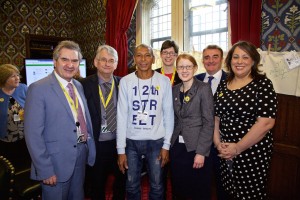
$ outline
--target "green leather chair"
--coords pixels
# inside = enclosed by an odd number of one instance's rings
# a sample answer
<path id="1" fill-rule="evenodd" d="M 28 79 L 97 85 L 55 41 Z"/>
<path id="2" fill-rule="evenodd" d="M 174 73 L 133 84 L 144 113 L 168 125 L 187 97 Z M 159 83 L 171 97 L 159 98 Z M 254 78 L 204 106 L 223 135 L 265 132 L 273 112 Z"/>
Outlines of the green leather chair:
<path id="1" fill-rule="evenodd" d="M 42 194 L 40 182 L 36 181 L 30 179 L 30 168 L 22 170 L 17 172 L 16 173 L 15 168 L 13 165 L 9 160 L 2 156 L 0 156 L 0 200 L 41 200 L 41 192 Z"/>
<path id="2" fill-rule="evenodd" d="M 14 170 L 15 170 L 13 166 L 10 162 L 9 160 L 2 156 L 0 156 L 0 199 L 6 200 L 7 199 L 14 199 L 13 196 L 14 188 L 13 190 L 14 178 Z"/>

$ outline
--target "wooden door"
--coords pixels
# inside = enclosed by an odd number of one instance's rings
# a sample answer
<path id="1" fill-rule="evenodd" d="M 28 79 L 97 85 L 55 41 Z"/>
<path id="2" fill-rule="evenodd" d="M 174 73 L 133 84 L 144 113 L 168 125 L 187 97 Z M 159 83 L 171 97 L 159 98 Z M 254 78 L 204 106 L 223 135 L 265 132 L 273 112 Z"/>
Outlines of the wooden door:
<path id="1" fill-rule="evenodd" d="M 300 200 L 300 98 L 293 96 L 278 94 L 278 100 L 279 104 L 276 122 L 273 133 L 274 135 L 274 151 L 271 165 L 270 176 L 268 182 L 268 187 L 270 194 L 271 199 L 278 200 Z"/>

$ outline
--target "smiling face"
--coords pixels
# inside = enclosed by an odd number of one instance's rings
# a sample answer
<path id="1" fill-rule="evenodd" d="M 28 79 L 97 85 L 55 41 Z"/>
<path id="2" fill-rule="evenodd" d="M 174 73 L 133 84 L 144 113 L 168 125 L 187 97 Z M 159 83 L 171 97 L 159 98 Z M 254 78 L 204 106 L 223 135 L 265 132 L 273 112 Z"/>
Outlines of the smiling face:
<path id="1" fill-rule="evenodd" d="M 244 78 L 250 75 L 251 73 L 252 66 L 254 65 L 254 61 L 253 60 L 247 52 L 238 47 L 236 47 L 233 53 L 231 61 L 231 67 L 233 72 L 235 76 L 236 77 L 240 78 Z"/>
<path id="2" fill-rule="evenodd" d="M 222 65 L 223 58 L 222 57 L 220 50 L 216 49 L 205 49 L 203 53 L 203 59 L 202 61 L 204 66 L 206 70 L 209 75 L 214 75 L 216 73 L 221 69 Z"/>
<path id="3" fill-rule="evenodd" d="M 152 64 L 154 63 L 155 59 L 154 55 L 152 54 L 150 49 L 144 46 L 138 46 L 135 51 L 134 60 L 136 64 L 137 70 L 143 72 L 151 72 L 152 70 Z"/>
<path id="4" fill-rule="evenodd" d="M 79 69 L 79 64 L 80 64 L 79 60 L 79 56 L 77 51 L 75 50 L 64 48 L 62 48 L 59 53 L 59 56 L 57 60 L 54 59 L 53 61 L 54 61 L 55 72 L 62 78 L 69 82 L 70 82 L 73 77 L 77 72 Z"/>
<path id="5" fill-rule="evenodd" d="M 20 77 L 19 73 L 15 72 L 12 73 L 12 74 L 7 80 L 4 87 L 11 89 L 13 88 L 17 88 L 19 85 L 20 81 Z"/>
<path id="6" fill-rule="evenodd" d="M 179 78 L 184 82 L 187 82 L 193 79 L 194 75 L 197 70 L 197 66 L 194 65 L 189 59 L 185 58 L 181 58 L 181 59 L 177 61 L 177 65 L 176 67 Z"/>
<path id="7" fill-rule="evenodd" d="M 164 49 L 160 54 L 161 59 L 163 63 L 163 66 L 169 67 L 173 67 L 175 62 L 177 58 L 177 55 L 175 51 L 174 47 L 169 47 L 171 48 Z"/>
<path id="8" fill-rule="evenodd" d="M 114 71 L 117 67 L 118 62 L 116 60 L 112 54 L 108 53 L 109 52 L 105 49 L 103 49 L 97 54 L 94 60 L 94 65 L 97 69 L 99 75 L 108 75 L 108 76 L 112 75 Z"/>

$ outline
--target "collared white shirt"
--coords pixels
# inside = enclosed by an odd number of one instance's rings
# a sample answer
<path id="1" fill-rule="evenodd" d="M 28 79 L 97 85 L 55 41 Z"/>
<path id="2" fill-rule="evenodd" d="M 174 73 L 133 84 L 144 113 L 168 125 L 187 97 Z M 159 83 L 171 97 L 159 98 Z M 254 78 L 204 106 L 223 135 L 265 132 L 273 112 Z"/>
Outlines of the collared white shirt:
<path id="1" fill-rule="evenodd" d="M 73 78 L 70 82 L 74 87 L 73 86 L 74 90 L 74 91 L 76 95 L 81 106 L 82 110 L 85 120 L 86 122 L 85 110 L 81 97 L 78 92 L 76 87 L 73 83 Z M 57 79 L 61 84 L 66 91 L 69 92 L 69 90 L 67 86 L 69 82 L 62 78 L 54 71 L 54 73 Z M 77 113 L 74 112 L 69 102 L 68 102 L 74 118 L 75 123 L 76 122 L 78 121 L 76 117 L 77 117 Z"/>
<path id="2" fill-rule="evenodd" d="M 211 88 L 214 95 L 216 91 L 219 84 L 221 80 L 222 74 L 222 70 L 221 68 L 218 72 L 213 75 L 214 79 L 212 79 L 211 86 Z M 207 72 L 203 81 L 206 82 L 208 82 L 208 77 L 211 76 L 211 74 L 210 76 Z"/>

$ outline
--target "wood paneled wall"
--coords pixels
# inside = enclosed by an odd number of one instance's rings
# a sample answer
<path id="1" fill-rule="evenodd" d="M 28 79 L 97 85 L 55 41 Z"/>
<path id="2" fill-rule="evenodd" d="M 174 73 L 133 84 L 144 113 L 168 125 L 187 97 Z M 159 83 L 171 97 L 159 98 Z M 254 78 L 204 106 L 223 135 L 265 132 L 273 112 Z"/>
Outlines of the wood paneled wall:
<path id="1" fill-rule="evenodd" d="M 278 94 L 278 100 L 279 104 L 276 122 L 273 133 L 274 135 L 274 152 L 271 165 L 271 169 L 268 184 L 271 199 L 278 200 L 296 200 L 300 199 L 300 97 Z"/>

